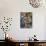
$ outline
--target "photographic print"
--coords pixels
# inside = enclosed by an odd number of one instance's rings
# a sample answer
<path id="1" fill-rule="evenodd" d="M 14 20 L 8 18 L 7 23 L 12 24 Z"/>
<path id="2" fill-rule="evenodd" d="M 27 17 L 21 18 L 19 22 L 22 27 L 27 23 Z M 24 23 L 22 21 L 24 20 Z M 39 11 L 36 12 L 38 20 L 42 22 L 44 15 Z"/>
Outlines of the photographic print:
<path id="1" fill-rule="evenodd" d="M 21 12 L 20 15 L 20 27 L 23 28 L 32 28 L 32 12 Z"/>

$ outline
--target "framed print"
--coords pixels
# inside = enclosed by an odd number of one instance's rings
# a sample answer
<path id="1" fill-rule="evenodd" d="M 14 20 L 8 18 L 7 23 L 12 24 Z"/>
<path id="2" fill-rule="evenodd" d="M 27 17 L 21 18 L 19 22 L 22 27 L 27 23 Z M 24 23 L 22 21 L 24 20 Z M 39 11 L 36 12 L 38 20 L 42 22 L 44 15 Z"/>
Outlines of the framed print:
<path id="1" fill-rule="evenodd" d="M 20 27 L 23 28 L 32 28 L 32 12 L 20 12 Z"/>

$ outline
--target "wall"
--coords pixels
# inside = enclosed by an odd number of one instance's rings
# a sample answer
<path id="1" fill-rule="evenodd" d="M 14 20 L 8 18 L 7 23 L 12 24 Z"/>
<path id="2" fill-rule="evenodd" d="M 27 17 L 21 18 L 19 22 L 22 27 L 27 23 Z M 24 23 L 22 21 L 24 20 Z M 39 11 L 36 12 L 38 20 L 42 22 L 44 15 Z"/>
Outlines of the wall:
<path id="1" fill-rule="evenodd" d="M 38 39 L 40 40 L 44 40 L 45 38 L 45 33 L 44 35 L 45 31 L 45 27 L 44 29 L 45 25 L 45 17 L 46 13 L 44 12 L 46 12 L 46 8 L 44 8 L 45 6 L 43 4 L 44 7 L 36 8 L 31 7 L 31 5 L 30 5 L 28 0 L 0 0 L 0 18 L 4 16 L 8 17 L 12 17 L 13 19 L 12 25 L 10 31 L 7 32 L 11 35 L 12 35 L 11 38 L 12 36 L 15 40 L 16 37 L 16 40 L 28 40 L 30 36 L 31 37 L 35 34 L 36 34 Z M 21 29 L 20 26 L 20 12 L 32 12 L 33 13 L 32 17 L 33 15 L 33 25 L 32 29 Z M 1 31 L 0 34 L 1 35 L 3 35 L 1 33 L 5 34 Z M 1 38 L 5 39 L 1 36 L 0 36 L 0 39 L 3 39 Z"/>

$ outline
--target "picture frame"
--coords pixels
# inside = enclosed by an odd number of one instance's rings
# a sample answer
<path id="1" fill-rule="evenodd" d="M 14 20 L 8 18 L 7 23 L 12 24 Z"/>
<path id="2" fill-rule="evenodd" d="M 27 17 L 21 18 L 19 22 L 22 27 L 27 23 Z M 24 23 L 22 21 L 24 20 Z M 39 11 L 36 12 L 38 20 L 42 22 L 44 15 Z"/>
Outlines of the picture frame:
<path id="1" fill-rule="evenodd" d="M 32 12 L 20 12 L 20 28 L 32 28 Z"/>

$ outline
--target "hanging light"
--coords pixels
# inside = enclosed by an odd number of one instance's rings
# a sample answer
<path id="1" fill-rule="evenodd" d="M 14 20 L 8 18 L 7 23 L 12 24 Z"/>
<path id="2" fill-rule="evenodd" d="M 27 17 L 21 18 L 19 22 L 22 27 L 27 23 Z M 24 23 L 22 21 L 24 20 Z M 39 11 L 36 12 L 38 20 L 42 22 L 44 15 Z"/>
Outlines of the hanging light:
<path id="1" fill-rule="evenodd" d="M 29 0 L 29 3 L 33 6 L 31 7 L 37 8 L 42 4 L 42 0 Z"/>

